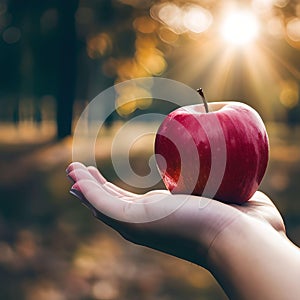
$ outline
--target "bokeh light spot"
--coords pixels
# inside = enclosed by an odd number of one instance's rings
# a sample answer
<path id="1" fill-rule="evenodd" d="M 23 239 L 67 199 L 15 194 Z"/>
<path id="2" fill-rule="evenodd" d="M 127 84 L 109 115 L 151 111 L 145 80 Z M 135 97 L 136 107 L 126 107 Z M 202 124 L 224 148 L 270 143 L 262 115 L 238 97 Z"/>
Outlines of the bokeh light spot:
<path id="1" fill-rule="evenodd" d="M 188 5 L 185 9 L 185 11 L 183 19 L 184 26 L 189 30 L 193 32 L 198 33 L 205 31 L 211 25 L 212 21 L 212 16 L 209 11 L 199 6 L 195 5 Z"/>
<path id="2" fill-rule="evenodd" d="M 153 75 L 158 75 L 162 74 L 164 70 L 165 70 L 167 65 L 162 53 L 157 49 L 139 49 L 136 54 L 136 58 L 139 64 L 148 72 Z"/>
<path id="3" fill-rule="evenodd" d="M 289 0 L 274 0 L 274 5 L 280 8 L 282 8 L 286 7 L 289 2 Z"/>
<path id="4" fill-rule="evenodd" d="M 272 17 L 267 23 L 267 29 L 269 33 L 270 34 L 275 37 L 277 38 L 281 38 L 284 37 L 285 33 L 285 30 L 283 20 L 282 21 L 281 17 Z"/>
<path id="5" fill-rule="evenodd" d="M 20 40 L 21 36 L 21 32 L 19 28 L 15 27 L 9 27 L 3 32 L 2 37 L 4 41 L 8 44 L 12 44 L 16 43 Z"/>
<path id="6" fill-rule="evenodd" d="M 257 13 L 262 14 L 269 14 L 272 8 L 274 0 L 253 0 L 252 3 L 252 7 Z"/>
<path id="7" fill-rule="evenodd" d="M 147 89 L 143 88 L 143 87 L 132 84 L 133 85 L 126 86 L 122 88 L 118 88 L 117 90 L 118 96 L 116 100 L 116 110 L 118 114 L 125 117 L 129 115 L 134 112 L 137 108 L 143 109 L 147 109 L 152 103 L 152 96 Z"/>
<path id="8" fill-rule="evenodd" d="M 289 109 L 293 108 L 294 107 L 298 104 L 299 98 L 299 90 L 297 82 L 293 80 L 289 80 L 287 81 L 283 81 L 281 84 L 280 101 L 282 105 Z"/>
<path id="9" fill-rule="evenodd" d="M 0 15 L 4 15 L 7 11 L 7 4 L 3 2 L 1 3 L 0 4 Z"/>
<path id="10" fill-rule="evenodd" d="M 168 44 L 172 44 L 176 42 L 178 39 L 178 35 L 168 28 L 166 27 L 161 27 L 159 31 L 159 38 L 164 42 Z"/>
<path id="11" fill-rule="evenodd" d="M 183 18 L 182 9 L 174 3 L 169 2 L 169 3 L 164 4 L 159 10 L 158 15 L 159 19 L 162 21 L 173 30 L 177 33 L 179 34 L 183 33 L 187 30 L 186 29 L 183 23 Z"/>
<path id="12" fill-rule="evenodd" d="M 157 26 L 156 22 L 147 16 L 143 16 L 136 18 L 133 23 L 135 29 L 142 33 L 148 34 L 154 32 Z"/>
<path id="13" fill-rule="evenodd" d="M 300 18 L 292 18 L 287 24 L 286 29 L 288 37 L 293 41 L 297 41 L 296 42 L 300 41 Z"/>
<path id="14" fill-rule="evenodd" d="M 100 300 L 107 299 L 117 299 L 119 296 L 118 290 L 116 286 L 111 282 L 108 280 L 101 280 L 97 282 L 96 282 L 93 287 L 92 290 L 93 296 L 97 299 L 102 299 Z"/>
<path id="15" fill-rule="evenodd" d="M 88 37 L 87 46 L 87 52 L 89 57 L 93 59 L 103 56 L 109 53 L 112 49 L 112 41 L 110 37 L 107 33 L 101 33 L 97 35 L 89 38 Z"/>

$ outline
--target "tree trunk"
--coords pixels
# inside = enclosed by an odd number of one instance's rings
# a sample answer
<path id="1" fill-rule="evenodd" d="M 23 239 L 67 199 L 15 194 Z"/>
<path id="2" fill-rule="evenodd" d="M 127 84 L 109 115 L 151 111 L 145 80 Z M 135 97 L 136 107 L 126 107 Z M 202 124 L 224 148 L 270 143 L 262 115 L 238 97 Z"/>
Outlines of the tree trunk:
<path id="1" fill-rule="evenodd" d="M 58 7 L 59 11 L 59 25 L 58 30 L 59 64 L 58 73 L 59 83 L 57 98 L 57 113 L 56 117 L 57 131 L 57 139 L 62 139 L 72 133 L 73 106 L 75 97 L 76 74 L 77 64 L 77 43 L 75 23 L 74 15 L 78 6 L 78 0 L 69 0 L 67 1 L 59 1 Z"/>

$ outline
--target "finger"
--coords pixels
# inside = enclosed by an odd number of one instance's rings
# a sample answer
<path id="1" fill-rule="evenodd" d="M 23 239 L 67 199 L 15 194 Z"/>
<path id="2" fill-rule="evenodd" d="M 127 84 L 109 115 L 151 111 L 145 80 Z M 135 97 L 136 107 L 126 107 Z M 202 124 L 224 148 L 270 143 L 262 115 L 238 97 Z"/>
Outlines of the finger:
<path id="1" fill-rule="evenodd" d="M 86 207 L 92 210 L 92 211 L 95 216 L 95 213 L 96 209 L 87 201 L 81 192 L 75 189 L 71 188 L 70 193 L 71 194 L 77 198 L 78 199 L 79 199 L 82 204 Z"/>
<path id="2" fill-rule="evenodd" d="M 131 193 L 118 187 L 112 183 L 108 182 L 106 182 L 103 186 L 104 189 L 112 195 L 113 195 L 117 197 L 125 199 L 123 200 L 128 200 L 130 201 L 138 195 L 136 195 Z"/>
<path id="3" fill-rule="evenodd" d="M 88 166 L 87 168 L 88 170 L 91 174 L 98 182 L 103 184 L 107 182 L 107 181 L 104 177 L 99 171 L 98 169 L 93 166 Z"/>
<path id="4" fill-rule="evenodd" d="M 256 191 L 254 195 L 245 203 L 245 205 L 262 206 L 270 206 L 276 208 L 274 204 L 269 197 L 265 194 L 259 191 Z"/>
<path id="5" fill-rule="evenodd" d="M 74 162 L 70 163 L 66 169 L 66 172 L 67 174 L 75 169 L 79 169 L 80 168 L 84 169 L 85 167 L 85 165 L 79 162 Z"/>
<path id="6" fill-rule="evenodd" d="M 73 166 L 72 171 L 69 172 L 67 176 L 71 179 L 74 183 L 80 180 L 91 180 L 96 182 L 100 184 L 106 191 L 115 196 L 119 197 L 128 196 L 126 197 L 131 196 L 130 194 L 125 191 L 106 181 L 99 171 L 97 176 L 100 181 L 97 181 L 95 177 L 91 174 L 90 169 L 91 171 L 91 167 L 84 167 L 86 166 L 79 164 L 77 164 Z M 95 169 L 98 170 L 94 167 L 93 173 L 96 174 L 96 173 Z"/>
<path id="7" fill-rule="evenodd" d="M 81 192 L 75 189 L 71 189 L 70 192 L 72 195 L 79 199 L 82 204 L 87 208 L 91 210 L 91 211 L 94 216 L 95 217 L 99 219 L 106 224 L 116 229 L 118 228 L 118 222 L 106 216 L 95 208 L 92 205 L 84 196 Z"/>
<path id="8" fill-rule="evenodd" d="M 88 180 L 92 180 L 96 181 L 94 177 L 86 170 L 88 169 L 78 168 L 76 169 L 74 169 L 66 175 L 70 178 L 70 179 L 74 181 L 74 183 L 79 180 L 85 179 Z"/>
<path id="9" fill-rule="evenodd" d="M 124 211 L 126 210 L 126 206 L 129 204 L 129 201 L 123 200 L 116 196 L 115 194 L 104 188 L 104 186 L 92 180 L 83 179 L 78 181 L 72 186 L 72 190 L 76 190 L 82 193 L 84 197 L 92 206 L 105 215 L 113 219 L 118 220 L 124 220 Z"/>
<path id="10" fill-rule="evenodd" d="M 171 192 L 168 190 L 152 190 L 146 193 L 146 195 L 163 194 L 170 195 L 171 195 Z"/>
<path id="11" fill-rule="evenodd" d="M 112 191 L 114 191 L 120 195 L 120 196 L 128 198 L 134 198 L 138 196 L 138 194 L 133 193 L 121 188 L 114 184 L 110 182 L 108 182 L 105 184 L 105 188 L 106 187 Z"/>
<path id="12" fill-rule="evenodd" d="M 239 207 L 240 210 L 247 213 L 248 215 L 252 215 L 257 218 L 261 218 L 262 220 L 266 221 L 278 231 L 285 234 L 286 231 L 284 222 L 280 213 L 274 204 L 268 196 L 258 190 L 252 197 L 251 199 Z"/>
<path id="13" fill-rule="evenodd" d="M 88 170 L 95 179 L 100 183 L 105 184 L 105 188 L 107 188 L 110 192 L 122 197 L 122 196 L 129 197 L 136 197 L 137 195 L 138 194 L 132 193 L 121 188 L 112 183 L 108 182 L 107 181 L 104 177 L 99 171 L 98 169 L 93 166 L 88 166 L 87 168 Z"/>
<path id="14" fill-rule="evenodd" d="M 198 203 L 194 201 L 190 201 L 190 195 L 171 195 L 167 193 L 155 193 L 148 195 L 141 195 L 137 197 L 137 201 L 130 201 L 126 199 L 118 197 L 104 189 L 102 185 L 90 180 L 81 180 L 76 182 L 73 188 L 80 190 L 86 199 L 98 210 L 110 218 L 123 222 L 130 223 L 143 223 L 152 222 L 156 220 L 164 218 L 169 215 L 173 214 L 177 210 L 184 206 L 187 201 L 193 206 L 193 212 L 197 208 Z"/>
<path id="15" fill-rule="evenodd" d="M 107 181 L 104 177 L 99 171 L 98 169 L 93 166 L 89 166 L 87 167 L 81 163 L 77 162 L 74 162 L 69 165 L 66 171 L 68 175 L 69 178 L 75 182 L 80 179 L 93 179 L 95 180 L 101 184 L 103 184 L 103 188 L 107 189 L 109 192 L 117 196 L 133 197 L 138 196 L 135 194 L 127 191 Z M 91 175 L 93 177 L 91 177 L 87 175 Z"/>
<path id="16" fill-rule="evenodd" d="M 274 206 L 275 206 L 271 199 L 265 194 L 264 193 L 260 191 L 256 191 L 253 197 L 251 197 L 255 200 L 257 200 L 263 203 L 268 204 Z"/>

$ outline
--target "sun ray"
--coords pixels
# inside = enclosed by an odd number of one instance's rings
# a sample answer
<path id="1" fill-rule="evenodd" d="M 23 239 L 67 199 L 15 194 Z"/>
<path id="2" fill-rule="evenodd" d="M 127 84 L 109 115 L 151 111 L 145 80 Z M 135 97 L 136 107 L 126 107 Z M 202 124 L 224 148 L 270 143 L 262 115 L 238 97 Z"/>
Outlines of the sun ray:
<path id="1" fill-rule="evenodd" d="M 233 79 L 232 72 L 233 74 L 235 63 L 235 51 L 232 47 L 229 47 L 222 49 L 222 54 L 216 57 L 213 65 L 212 65 L 207 77 L 206 82 L 207 89 L 210 91 L 209 94 L 211 98 L 218 99 L 223 99 L 230 96 L 230 90 L 232 89 Z M 219 45 L 220 49 L 222 47 Z"/>
<path id="2" fill-rule="evenodd" d="M 214 65 L 216 59 L 220 54 L 220 50 L 218 46 L 218 42 L 213 38 L 205 40 L 200 39 L 189 44 L 181 47 L 181 50 L 177 52 L 175 56 L 169 59 L 174 61 L 173 67 L 169 69 L 166 75 L 177 80 L 190 85 L 195 88 L 197 88 L 202 85 L 205 78 L 210 71 L 212 65 Z"/>
<path id="3" fill-rule="evenodd" d="M 292 65 L 286 60 L 284 59 L 273 51 L 273 50 L 266 46 L 264 46 L 264 51 L 267 52 L 269 58 L 269 60 L 271 56 L 273 60 L 283 69 L 287 70 L 295 79 L 300 80 L 300 71 Z"/>
<path id="4" fill-rule="evenodd" d="M 198 40 L 190 40 L 187 44 L 183 38 L 179 48 L 177 48 L 176 55 L 173 54 L 171 65 L 175 66 L 167 72 L 167 76 L 185 83 L 196 89 L 202 87 L 205 91 L 207 97 L 209 101 L 230 100 L 235 100 L 245 102 L 255 107 L 261 114 L 265 118 L 269 120 L 276 118 L 276 116 L 280 118 L 284 116 L 286 109 L 280 96 L 285 85 L 285 88 L 291 80 L 300 80 L 300 71 L 290 62 L 284 59 L 284 56 L 277 52 L 278 48 L 274 44 L 271 46 L 266 42 L 268 38 L 262 28 L 263 24 L 259 22 L 252 9 L 248 11 L 243 10 L 240 11 L 233 7 L 223 10 L 226 12 L 223 16 L 225 20 L 229 20 L 233 10 L 238 21 L 234 26 L 229 26 L 225 29 L 227 36 L 233 33 L 234 39 L 228 39 L 220 34 L 220 29 L 225 23 L 219 22 L 208 32 L 200 35 Z M 243 30 L 237 32 L 235 27 L 238 27 L 244 20 L 247 24 L 243 24 Z M 248 39 L 235 34 L 240 34 L 249 33 Z M 243 19 L 244 16 L 249 16 L 248 21 Z M 279 48 L 280 51 L 285 49 Z M 240 39 L 237 43 L 236 39 Z"/>

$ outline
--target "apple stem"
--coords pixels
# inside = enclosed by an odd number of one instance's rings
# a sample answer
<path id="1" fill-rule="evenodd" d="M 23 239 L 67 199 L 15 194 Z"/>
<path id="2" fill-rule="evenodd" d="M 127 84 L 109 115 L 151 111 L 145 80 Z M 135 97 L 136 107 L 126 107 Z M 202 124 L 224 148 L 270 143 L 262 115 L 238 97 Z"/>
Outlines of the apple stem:
<path id="1" fill-rule="evenodd" d="M 209 113 L 208 104 L 206 99 L 205 98 L 204 93 L 202 88 L 198 88 L 200 89 L 197 89 L 197 91 L 201 97 L 202 97 L 206 113 Z"/>

